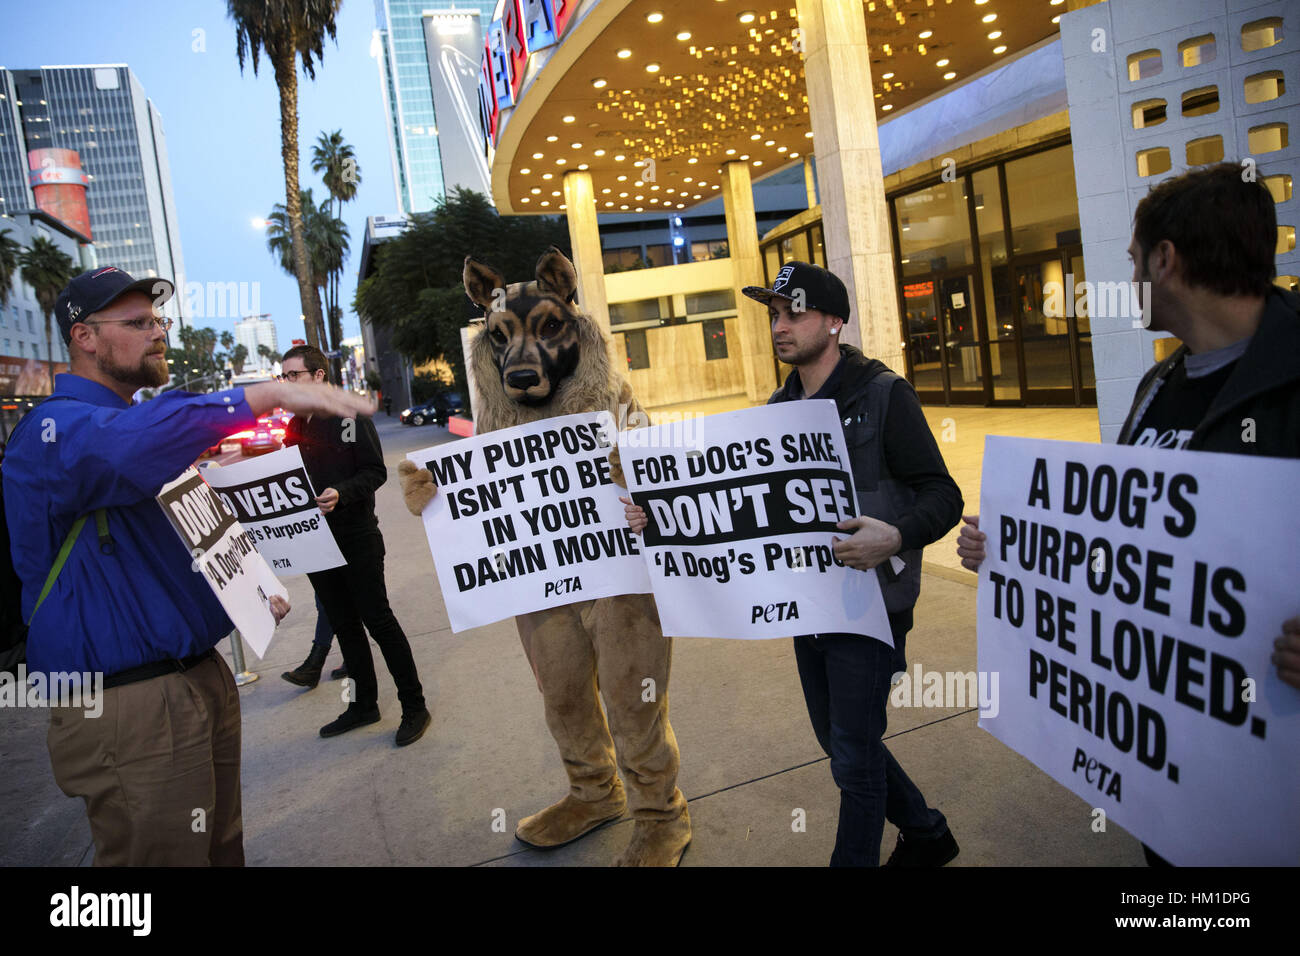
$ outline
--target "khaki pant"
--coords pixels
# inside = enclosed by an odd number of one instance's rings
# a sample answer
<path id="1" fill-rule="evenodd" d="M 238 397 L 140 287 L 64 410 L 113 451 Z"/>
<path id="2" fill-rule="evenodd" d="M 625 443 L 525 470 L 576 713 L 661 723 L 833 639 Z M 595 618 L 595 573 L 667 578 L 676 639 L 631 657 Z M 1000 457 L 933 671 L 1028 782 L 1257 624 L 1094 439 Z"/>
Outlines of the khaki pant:
<path id="1" fill-rule="evenodd" d="M 657 608 L 651 595 L 635 594 L 586 601 L 518 616 L 516 620 L 524 649 L 542 692 L 547 724 L 559 748 L 575 800 L 597 802 L 609 795 L 620 770 L 626 787 L 629 811 L 636 820 L 676 820 L 685 810 L 686 800 L 676 785 L 679 762 L 677 742 L 668 718 L 668 691 L 672 643 L 660 630 Z"/>
<path id="2" fill-rule="evenodd" d="M 66 795 L 84 799 L 95 847 L 95 866 L 150 865 L 185 866 L 244 865 L 240 784 L 241 734 L 240 703 L 233 675 L 217 654 L 183 673 L 175 673 L 104 690 L 102 715 L 89 718 L 82 708 L 53 707 L 47 741 L 55 780 Z"/>

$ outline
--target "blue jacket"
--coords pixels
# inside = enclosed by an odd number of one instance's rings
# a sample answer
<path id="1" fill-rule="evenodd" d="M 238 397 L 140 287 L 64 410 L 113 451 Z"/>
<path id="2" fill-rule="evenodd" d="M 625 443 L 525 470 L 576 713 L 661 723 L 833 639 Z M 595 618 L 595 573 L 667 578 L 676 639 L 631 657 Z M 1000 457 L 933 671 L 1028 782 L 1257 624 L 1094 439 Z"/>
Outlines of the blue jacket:
<path id="1" fill-rule="evenodd" d="M 146 402 L 130 406 L 110 389 L 75 374 L 58 375 L 53 395 L 28 413 L 16 426 L 7 445 L 2 469 L 5 510 L 14 566 L 22 583 L 22 614 L 27 621 L 60 547 L 76 518 L 104 507 L 115 548 L 111 554 L 102 554 L 92 517 L 87 521 L 56 584 L 31 623 L 27 641 L 28 668 L 31 672 L 67 671 L 112 673 L 165 659 L 185 657 L 211 648 L 234 628 L 202 574 L 191 570 L 192 558 L 155 499 L 160 487 L 189 467 L 202 452 L 228 434 L 252 426 L 256 420 L 240 388 L 204 395 L 173 391 Z"/>

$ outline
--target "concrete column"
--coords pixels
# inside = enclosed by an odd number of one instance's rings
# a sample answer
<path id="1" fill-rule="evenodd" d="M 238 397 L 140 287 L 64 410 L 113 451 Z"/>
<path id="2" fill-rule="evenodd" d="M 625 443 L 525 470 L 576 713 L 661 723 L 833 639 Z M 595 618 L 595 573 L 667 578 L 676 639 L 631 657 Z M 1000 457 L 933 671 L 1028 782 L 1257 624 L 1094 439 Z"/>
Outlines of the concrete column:
<path id="1" fill-rule="evenodd" d="M 805 53 L 804 69 L 821 194 L 822 217 L 828 268 L 845 282 L 854 314 L 840 337 L 903 374 L 902 336 L 894 271 L 894 260 L 882 174 L 867 37 L 861 0 L 796 0 Z"/>
<path id="2" fill-rule="evenodd" d="M 807 208 L 812 209 L 817 205 L 816 186 L 812 156 L 806 153 L 802 160 L 807 201 Z"/>
<path id="3" fill-rule="evenodd" d="M 577 298 L 579 307 L 593 317 L 609 338 L 611 360 L 619 371 L 627 370 L 626 350 L 616 341 L 611 333 L 593 183 L 590 173 L 586 171 L 570 170 L 563 175 L 563 189 L 573 262 L 576 270 L 578 283 Z"/>
<path id="4" fill-rule="evenodd" d="M 763 305 L 742 295 L 741 288 L 751 285 L 763 285 L 763 272 L 760 256 L 750 168 L 747 163 L 737 161 L 724 164 L 721 170 L 721 189 L 723 197 L 734 290 L 738 313 L 739 349 L 744 371 L 746 394 L 751 402 L 765 401 L 777 387 L 767 310 Z"/>

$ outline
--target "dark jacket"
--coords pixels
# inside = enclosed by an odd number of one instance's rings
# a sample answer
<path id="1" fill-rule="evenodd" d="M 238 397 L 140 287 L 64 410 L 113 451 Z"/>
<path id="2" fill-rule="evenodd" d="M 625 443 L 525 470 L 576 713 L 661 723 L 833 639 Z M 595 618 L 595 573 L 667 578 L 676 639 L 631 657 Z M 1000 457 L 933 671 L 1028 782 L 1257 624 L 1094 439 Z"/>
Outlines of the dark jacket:
<path id="1" fill-rule="evenodd" d="M 1259 327 L 1202 421 L 1197 425 L 1187 449 L 1300 459 L 1300 297 L 1279 288 L 1269 292 Z M 1189 351 L 1183 345 L 1164 360 L 1147 371 L 1138 386 L 1132 408 L 1118 438 L 1118 444 L 1131 444 L 1139 422 L 1135 420 L 1151 392 L 1177 368 Z"/>
<path id="2" fill-rule="evenodd" d="M 889 613 L 910 609 L 919 595 L 922 547 L 942 538 L 960 519 L 964 502 L 960 491 L 948 472 L 912 386 L 878 360 L 866 358 L 856 347 L 840 344 L 842 362 L 833 396 L 839 411 L 851 464 L 860 513 L 893 524 L 900 531 L 905 570 L 895 577 L 886 562 L 877 569 Z M 797 372 L 791 372 L 783 386 L 769 400 L 769 404 L 803 398 Z"/>
<path id="3" fill-rule="evenodd" d="M 345 538 L 361 534 L 377 532 L 378 524 L 375 512 L 375 492 L 387 479 L 387 471 L 375 426 L 367 415 L 352 419 L 293 416 L 286 425 L 285 446 L 298 445 L 314 491 L 318 495 L 331 486 L 340 493 L 338 503 L 326 519 L 336 538 Z"/>

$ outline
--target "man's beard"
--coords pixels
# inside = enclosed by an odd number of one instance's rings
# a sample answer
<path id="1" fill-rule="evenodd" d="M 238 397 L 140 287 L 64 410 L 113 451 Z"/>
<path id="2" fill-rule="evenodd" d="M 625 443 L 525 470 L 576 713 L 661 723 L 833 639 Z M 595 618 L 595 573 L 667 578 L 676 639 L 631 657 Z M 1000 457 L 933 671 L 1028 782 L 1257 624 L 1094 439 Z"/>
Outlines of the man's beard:
<path id="1" fill-rule="evenodd" d="M 136 367 L 129 367 L 118 364 L 114 355 L 96 352 L 96 366 L 100 373 L 114 380 L 137 389 L 145 387 L 160 387 L 167 384 L 170 379 L 170 372 L 166 361 L 158 362 L 153 354 L 145 355 Z"/>
<path id="2" fill-rule="evenodd" d="M 776 352 L 778 358 L 789 366 L 797 366 L 816 359 L 822 355 L 833 338 L 832 336 L 827 335 L 819 342 L 810 343 L 793 351 L 784 354 L 779 351 Z"/>

